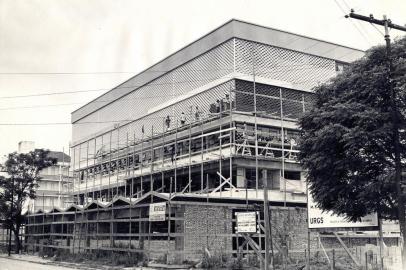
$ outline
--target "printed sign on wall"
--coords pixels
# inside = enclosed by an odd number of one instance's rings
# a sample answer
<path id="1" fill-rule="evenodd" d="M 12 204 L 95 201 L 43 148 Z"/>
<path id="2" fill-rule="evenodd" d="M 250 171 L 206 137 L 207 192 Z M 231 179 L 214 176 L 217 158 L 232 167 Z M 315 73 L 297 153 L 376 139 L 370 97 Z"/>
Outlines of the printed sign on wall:
<path id="1" fill-rule="evenodd" d="M 166 202 L 162 202 L 164 203 L 154 203 L 150 204 L 149 211 L 149 221 L 165 221 L 166 219 Z"/>
<path id="2" fill-rule="evenodd" d="M 238 212 L 236 213 L 237 225 L 237 232 L 240 233 L 255 233 L 257 230 L 256 212 Z"/>
<path id="3" fill-rule="evenodd" d="M 356 222 L 350 222 L 344 217 L 335 215 L 331 212 L 324 212 L 316 206 L 316 204 L 310 194 L 308 194 L 308 225 L 310 229 L 319 228 L 344 228 L 359 227 L 363 227 L 378 226 L 378 221 L 377 214 L 371 214 L 361 218 L 361 220 Z"/>

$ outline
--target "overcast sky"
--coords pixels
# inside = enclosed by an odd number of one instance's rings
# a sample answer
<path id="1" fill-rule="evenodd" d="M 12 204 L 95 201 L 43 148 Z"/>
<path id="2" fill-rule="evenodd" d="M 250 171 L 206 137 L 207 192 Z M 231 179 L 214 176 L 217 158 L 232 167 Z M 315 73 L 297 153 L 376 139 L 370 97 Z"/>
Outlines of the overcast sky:
<path id="1" fill-rule="evenodd" d="M 402 25 L 406 23 L 406 0 L 295 0 L 263 0 L 157 0 L 139 1 L 109 0 L 0 0 L 0 155 L 17 150 L 17 142 L 24 140 L 35 141 L 37 147 L 68 152 L 68 147 L 71 137 L 70 115 L 72 111 L 132 76 L 233 18 L 313 37 L 364 50 L 374 45 L 383 43 L 383 36 L 370 24 L 345 19 L 342 9 L 349 13 L 349 8 L 366 15 L 373 13 L 377 19 L 386 14 L 395 23 Z M 39 94 L 68 92 L 70 91 L 88 91 L 75 93 L 38 96 Z M 400 32 L 392 30 L 391 37 L 400 36 Z M 15 97 L 33 95 L 28 97 Z"/>

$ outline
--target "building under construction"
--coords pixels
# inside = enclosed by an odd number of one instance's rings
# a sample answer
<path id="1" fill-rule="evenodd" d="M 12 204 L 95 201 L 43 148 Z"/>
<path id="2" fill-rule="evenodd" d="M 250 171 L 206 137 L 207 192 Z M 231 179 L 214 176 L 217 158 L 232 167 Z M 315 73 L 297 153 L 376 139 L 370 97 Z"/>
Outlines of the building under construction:
<path id="1" fill-rule="evenodd" d="M 361 57 L 362 51 L 307 37 L 236 20 L 232 20 L 197 40 L 80 108 L 72 113 L 71 173 L 74 178 L 73 193 L 75 203 L 64 209 L 55 208 L 49 211 L 38 211 L 27 216 L 25 244 L 28 250 L 38 250 L 45 246 L 69 250 L 75 253 L 100 250 L 142 253 L 153 259 L 164 256 L 170 262 L 199 259 L 204 250 L 226 254 L 241 252 L 263 252 L 265 248 L 264 197 L 269 197 L 273 246 L 276 252 L 286 249 L 303 253 L 307 243 L 306 198 L 305 174 L 296 160 L 298 132 L 297 119 L 312 106 L 313 96 L 311 89 L 335 76 L 347 64 Z M 258 219 L 257 231 L 248 235 L 238 232 L 236 226 L 236 212 L 257 211 Z"/>

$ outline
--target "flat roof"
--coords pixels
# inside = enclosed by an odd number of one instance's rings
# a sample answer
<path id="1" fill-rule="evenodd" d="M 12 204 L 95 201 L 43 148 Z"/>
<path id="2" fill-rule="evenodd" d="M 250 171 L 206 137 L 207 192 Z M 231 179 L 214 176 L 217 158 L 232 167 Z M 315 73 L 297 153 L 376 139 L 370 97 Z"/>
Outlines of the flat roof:
<path id="1" fill-rule="evenodd" d="M 234 18 L 205 35 L 175 52 L 107 92 L 72 112 L 71 122 L 74 123 L 82 118 L 137 89 L 168 72 L 208 51 L 221 44 L 233 38 L 237 38 L 292 50 L 347 63 L 352 62 L 364 55 L 364 51 L 346 46 L 341 45 L 273 28 L 263 26 L 235 19 Z M 109 100 L 109 102 L 99 102 L 104 100 Z"/>

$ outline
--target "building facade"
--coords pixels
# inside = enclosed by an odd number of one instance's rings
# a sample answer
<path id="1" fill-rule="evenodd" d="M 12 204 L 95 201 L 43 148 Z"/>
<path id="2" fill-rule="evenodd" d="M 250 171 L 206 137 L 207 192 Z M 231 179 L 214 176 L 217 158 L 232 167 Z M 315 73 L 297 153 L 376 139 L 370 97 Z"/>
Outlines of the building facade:
<path id="1" fill-rule="evenodd" d="M 80 108 L 72 113 L 72 162 L 74 204 L 64 209 L 53 209 L 45 214 L 40 212 L 28 217 L 28 247 L 34 249 L 44 246 L 44 239 L 34 236 L 41 230 L 38 221 L 46 225 L 45 232 L 52 232 L 52 246 L 78 252 L 101 250 L 129 251 L 146 254 L 150 258 L 156 258 L 165 254 L 168 261 L 179 261 L 199 258 L 205 248 L 231 254 L 241 252 L 241 246 L 247 244 L 244 237 L 236 231 L 236 212 L 258 211 L 258 232 L 250 235 L 251 243 L 247 249 L 262 252 L 264 248 L 263 214 L 264 186 L 268 189 L 267 193 L 273 213 L 271 220 L 274 246 L 303 252 L 307 235 L 305 174 L 296 160 L 299 131 L 296 120 L 313 105 L 312 88 L 331 79 L 346 65 L 363 56 L 363 51 L 307 37 L 236 20 L 232 20 Z M 164 203 L 164 217 L 155 221 L 152 207 Z"/>
<path id="2" fill-rule="evenodd" d="M 40 175 L 41 178 L 36 189 L 36 198 L 28 203 L 28 210 L 33 213 L 40 209 L 48 211 L 56 207 L 60 208 L 64 208 L 73 203 L 73 197 L 71 196 L 72 178 L 69 177 L 70 157 L 66 154 L 62 152 L 50 151 L 48 156 L 56 159 L 57 163 L 54 165 L 41 170 Z"/>
<path id="3" fill-rule="evenodd" d="M 56 159 L 56 164 L 41 170 L 39 174 L 41 178 L 38 182 L 38 187 L 36 187 L 36 198 L 32 200 L 28 199 L 24 208 L 29 212 L 33 213 L 38 210 L 50 210 L 55 207 L 64 208 L 73 203 L 71 195 L 72 179 L 69 175 L 69 168 L 71 160 L 69 155 L 59 151 L 50 151 L 48 155 L 50 157 Z M 31 141 L 20 141 L 18 144 L 18 153 L 27 153 L 35 150 L 35 142 Z"/>

